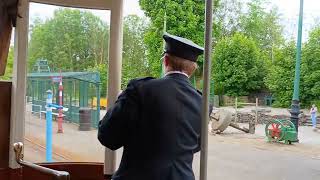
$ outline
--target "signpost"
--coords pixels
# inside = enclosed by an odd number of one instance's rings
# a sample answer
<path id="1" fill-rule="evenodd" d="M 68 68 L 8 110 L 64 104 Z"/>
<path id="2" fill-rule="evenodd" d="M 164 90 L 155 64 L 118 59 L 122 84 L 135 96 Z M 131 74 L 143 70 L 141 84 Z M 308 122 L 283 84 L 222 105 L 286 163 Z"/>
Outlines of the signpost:
<path id="1" fill-rule="evenodd" d="M 57 109 L 62 112 L 63 111 L 68 111 L 68 108 L 64 108 L 63 106 L 57 105 L 52 103 L 53 95 L 51 90 L 48 90 L 47 92 L 46 109 L 46 161 L 48 162 L 52 162 L 52 128 L 52 109 Z"/>
<path id="2" fill-rule="evenodd" d="M 53 83 L 57 83 L 61 81 L 62 77 L 58 76 L 54 76 L 52 77 L 51 78 Z"/>
<path id="3" fill-rule="evenodd" d="M 58 87 L 59 93 L 59 105 L 62 106 L 63 106 L 63 85 L 62 83 L 63 79 L 61 75 L 59 76 L 55 76 L 51 77 L 53 83 L 59 83 L 59 89 Z M 63 133 L 63 129 L 62 125 L 63 121 L 63 113 L 62 109 L 59 109 L 58 112 L 59 112 L 58 117 L 58 131 L 56 132 L 60 133 Z"/>
<path id="4" fill-rule="evenodd" d="M 52 162 L 52 106 L 51 108 L 52 100 L 52 92 L 53 91 L 49 90 L 47 92 L 46 110 L 46 161 L 48 162 Z"/>

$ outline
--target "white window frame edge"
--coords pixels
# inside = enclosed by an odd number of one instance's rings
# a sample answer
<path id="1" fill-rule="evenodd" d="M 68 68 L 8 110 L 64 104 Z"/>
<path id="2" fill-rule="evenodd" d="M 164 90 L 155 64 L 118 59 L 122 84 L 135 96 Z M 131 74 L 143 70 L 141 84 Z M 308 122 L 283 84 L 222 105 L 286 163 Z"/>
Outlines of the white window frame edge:
<path id="1" fill-rule="evenodd" d="M 24 142 L 24 135 L 25 111 L 26 79 L 26 73 L 28 37 L 29 13 L 29 0 L 20 0 L 18 7 L 18 14 L 22 17 L 18 17 L 15 30 L 14 45 L 14 58 L 12 80 L 11 110 L 10 131 L 10 137 L 9 160 L 9 167 L 13 169 L 19 168 L 15 158 L 15 154 L 12 147 L 13 143 L 18 142 Z"/>
<path id="2" fill-rule="evenodd" d="M 18 10 L 20 17 L 17 18 L 17 25 L 15 29 L 14 48 L 14 59 L 12 85 L 11 112 L 10 129 L 9 167 L 13 169 L 19 168 L 19 165 L 16 163 L 15 154 L 11 145 L 16 142 L 24 142 L 25 120 L 26 87 L 27 65 L 28 38 L 29 18 L 29 3 L 31 2 L 55 5 L 69 7 L 95 9 L 111 10 L 111 19 L 109 45 L 109 72 L 108 97 L 110 104 L 116 101 L 117 96 L 120 91 L 121 79 L 122 51 L 123 27 L 122 28 L 123 16 L 123 0 L 69 0 L 67 3 L 66 0 L 19 0 Z M 116 153 L 106 149 L 105 154 L 105 163 L 104 174 L 111 174 L 114 172 L 116 164 L 115 162 L 116 158 Z"/>

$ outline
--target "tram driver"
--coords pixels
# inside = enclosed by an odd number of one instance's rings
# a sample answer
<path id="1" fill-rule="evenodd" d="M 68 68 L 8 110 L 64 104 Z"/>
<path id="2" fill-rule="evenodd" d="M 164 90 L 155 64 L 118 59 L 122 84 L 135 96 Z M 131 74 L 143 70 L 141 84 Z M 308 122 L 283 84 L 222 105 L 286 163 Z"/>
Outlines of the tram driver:
<path id="1" fill-rule="evenodd" d="M 120 94 L 114 105 L 110 107 L 102 121 L 99 122 L 98 138 L 101 143 L 106 147 L 112 150 L 116 150 L 123 147 L 123 154 L 119 168 L 111 178 L 115 180 L 195 180 L 194 174 L 192 169 L 193 155 L 200 150 L 201 109 L 202 97 L 200 92 L 195 89 L 189 81 L 189 77 L 193 74 L 197 67 L 197 60 L 199 55 L 203 54 L 204 49 L 187 39 L 165 33 L 163 37 L 166 43 L 164 55 L 162 59 L 165 69 L 165 73 L 164 77 L 157 79 L 149 77 L 138 79 L 134 79 L 129 82 L 126 89 Z"/>

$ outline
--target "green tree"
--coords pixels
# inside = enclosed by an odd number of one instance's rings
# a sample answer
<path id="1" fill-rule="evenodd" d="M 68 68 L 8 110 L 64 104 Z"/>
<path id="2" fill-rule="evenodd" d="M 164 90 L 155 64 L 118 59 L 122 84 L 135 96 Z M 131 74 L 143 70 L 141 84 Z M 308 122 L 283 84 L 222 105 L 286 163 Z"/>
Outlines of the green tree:
<path id="1" fill-rule="evenodd" d="M 146 30 L 148 26 L 148 22 L 143 18 L 141 18 L 135 15 L 129 15 L 124 18 L 123 41 L 123 54 L 122 69 L 122 73 L 121 88 L 125 88 L 130 80 L 134 78 L 149 76 L 150 72 L 148 63 L 146 55 L 146 47 L 143 40 L 144 35 Z M 101 79 L 101 95 L 105 97 L 106 93 L 108 76 L 107 68 L 108 68 L 106 63 L 102 63 L 104 64 L 99 64 L 91 67 L 87 69 L 88 71 L 99 72 Z"/>
<path id="2" fill-rule="evenodd" d="M 242 8 L 241 0 L 222 0 L 224 1 L 219 1 L 219 3 L 217 7 L 215 7 L 216 11 L 215 12 L 214 19 L 216 26 L 215 40 L 218 41 L 222 38 L 227 36 L 231 36 L 235 33 L 239 31 L 240 31 L 240 19 L 242 12 L 241 10 Z"/>
<path id="3" fill-rule="evenodd" d="M 251 92 L 258 90 L 263 86 L 263 79 L 265 71 L 263 62 L 261 58 L 260 52 L 254 41 L 250 38 L 238 33 L 231 37 L 227 37 L 218 42 L 216 46 L 215 51 L 213 58 L 213 65 L 212 72 L 215 83 L 216 90 L 218 94 L 224 94 L 232 96 L 240 96 L 247 95 Z"/>
<path id="4" fill-rule="evenodd" d="M 150 72 L 151 73 L 147 59 L 146 46 L 144 42 L 144 36 L 149 24 L 146 20 L 135 15 L 129 15 L 124 18 L 123 41 L 124 41 L 123 46 L 123 53 L 122 76 L 122 88 L 126 87 L 126 86 L 130 79 L 139 77 L 150 76 Z"/>
<path id="5" fill-rule="evenodd" d="M 189 39 L 200 45 L 204 45 L 204 28 L 205 2 L 201 0 L 187 0 L 183 1 L 179 0 L 157 0 L 153 1 L 147 0 L 139 0 L 140 5 L 146 16 L 150 18 L 151 24 L 145 36 L 145 42 L 147 46 L 147 53 L 148 63 L 151 69 L 151 75 L 155 77 L 159 77 L 161 73 L 161 66 L 160 59 L 163 52 L 163 43 L 162 36 L 164 27 L 164 23 L 166 20 L 166 30 L 167 32 L 175 35 L 184 37 Z M 220 0 L 214 0 L 215 6 L 216 8 Z M 200 67 L 199 70 L 202 71 L 202 59 L 199 63 Z M 203 74 L 200 71 L 198 74 L 199 75 Z M 213 27 L 217 30 L 216 26 Z"/>
<path id="6" fill-rule="evenodd" d="M 313 29 L 310 33 L 309 39 L 308 40 L 306 44 L 304 45 L 302 58 L 301 73 L 301 93 L 300 93 L 302 101 L 305 105 L 309 105 L 313 102 L 316 101 L 320 102 L 320 43 L 319 45 L 320 39 L 320 26 L 318 26 Z"/>
<path id="7" fill-rule="evenodd" d="M 274 53 L 275 49 L 281 47 L 284 42 L 283 33 L 283 27 L 280 22 L 280 17 L 278 9 L 276 7 L 272 7 L 269 11 L 265 7 L 268 0 L 252 0 L 248 2 L 248 12 L 242 14 L 240 18 L 240 29 L 242 33 L 249 37 L 253 38 L 261 49 L 265 52 L 269 59 L 274 59 Z"/>
<path id="8" fill-rule="evenodd" d="M 100 76 L 101 85 L 100 86 L 100 93 L 101 97 L 106 97 L 107 90 L 108 78 L 108 72 L 107 70 L 108 68 L 106 63 L 101 63 L 103 64 L 94 65 L 96 66 L 90 67 L 86 70 L 92 72 L 99 72 Z"/>
<path id="9" fill-rule="evenodd" d="M 90 71 L 99 72 L 102 81 L 101 90 L 101 95 L 104 96 L 106 95 L 108 71 L 107 72 L 108 56 L 108 39 L 109 35 L 108 26 L 97 17 L 90 13 L 78 10 L 60 9 L 54 12 L 53 18 L 43 22 L 38 19 L 36 19 L 31 28 L 31 38 L 29 46 L 29 71 L 38 59 L 47 59 L 51 68 L 55 71 L 59 70 L 66 71 Z M 133 15 L 125 17 L 124 24 L 123 64 L 122 79 L 122 87 L 124 87 L 130 79 L 138 77 L 146 76 L 150 74 L 148 62 L 146 58 L 146 47 L 143 38 L 146 30 L 149 24 L 145 19 Z"/>
<path id="10" fill-rule="evenodd" d="M 14 53 L 13 47 L 10 47 L 7 59 L 7 63 L 5 73 L 3 76 L 0 76 L 0 80 L 10 80 L 12 76 L 13 69 L 13 65 Z"/>
<path id="11" fill-rule="evenodd" d="M 266 76 L 265 81 L 266 86 L 270 90 L 272 94 L 276 99 L 274 106 L 279 107 L 289 107 L 291 103 L 293 92 L 293 83 L 295 71 L 295 64 L 296 46 L 294 41 L 291 41 L 283 47 L 275 52 L 275 57 L 274 62 L 269 69 L 269 71 Z"/>
<path id="12" fill-rule="evenodd" d="M 66 71 L 82 71 L 93 65 L 97 65 L 102 63 L 106 63 L 108 54 L 108 26 L 90 12 L 71 9 L 59 9 L 54 12 L 54 17 L 44 22 L 36 20 L 31 30 L 31 36 L 29 46 L 29 70 L 31 70 L 35 62 L 39 59 L 47 59 L 51 68 L 57 71 L 59 70 Z"/>

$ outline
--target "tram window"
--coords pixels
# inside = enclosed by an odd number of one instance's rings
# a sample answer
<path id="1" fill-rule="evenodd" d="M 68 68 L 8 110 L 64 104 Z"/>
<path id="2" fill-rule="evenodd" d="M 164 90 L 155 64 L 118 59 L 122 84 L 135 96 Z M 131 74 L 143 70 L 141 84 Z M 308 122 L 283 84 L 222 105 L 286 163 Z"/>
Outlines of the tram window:
<path id="1" fill-rule="evenodd" d="M 70 8 L 34 3 L 30 3 L 30 19 L 28 55 L 28 69 L 26 93 L 30 100 L 26 102 L 25 129 L 25 159 L 32 162 L 60 161 L 79 162 L 104 162 L 104 147 L 97 141 L 97 126 L 99 121 L 105 113 L 105 110 L 100 108 L 100 103 L 98 100 L 105 99 L 106 93 L 106 85 L 102 89 L 101 84 L 106 84 L 100 80 L 106 80 L 107 73 L 110 15 L 109 11 Z M 53 105 L 65 107 L 62 111 L 52 108 L 52 116 L 48 116 L 48 110 L 47 106 L 48 94 L 51 94 Z M 48 126 L 47 121 L 52 121 L 52 142 L 49 147 L 50 137 L 46 136 Z M 52 149 L 52 154 L 47 154 L 47 148 Z"/>

